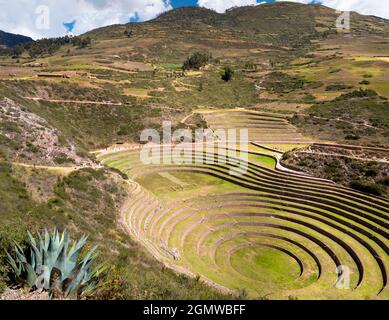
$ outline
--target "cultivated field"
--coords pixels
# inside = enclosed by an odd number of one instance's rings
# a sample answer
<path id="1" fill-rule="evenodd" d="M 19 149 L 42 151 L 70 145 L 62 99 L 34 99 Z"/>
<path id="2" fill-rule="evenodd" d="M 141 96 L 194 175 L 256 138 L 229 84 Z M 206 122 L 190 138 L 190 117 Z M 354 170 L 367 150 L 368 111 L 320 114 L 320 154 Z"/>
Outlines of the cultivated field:
<path id="1" fill-rule="evenodd" d="M 239 110 L 224 110 L 201 113 L 209 126 L 213 131 L 235 129 L 239 132 L 240 129 L 248 129 L 249 139 L 254 142 L 266 144 L 306 144 L 311 141 L 307 138 L 303 137 L 297 130 L 297 129 L 288 123 L 286 116 L 275 114 L 250 111 L 243 109 Z"/>
<path id="2" fill-rule="evenodd" d="M 107 26 L 62 42 L 57 39 L 39 41 L 19 54 L 11 51 L 0 56 L 0 244 L 7 250 L 33 225 L 42 230 L 46 226 L 74 231 L 75 235 L 90 234 L 91 247 L 99 244 L 103 261 L 111 267 L 104 291 L 97 299 L 223 299 L 246 298 L 265 299 L 388 299 L 389 239 L 389 195 L 388 165 L 389 131 L 389 25 L 385 19 L 351 13 L 351 32 L 338 32 L 334 22 L 340 16 L 334 10 L 318 5 L 307 5 L 278 1 L 272 4 L 234 8 L 221 15 L 204 8 L 178 8 L 147 22 Z M 164 164 L 156 152 L 150 165 L 140 161 L 141 132 L 151 128 L 161 134 L 164 121 L 172 123 L 172 130 L 209 128 L 219 142 L 228 129 L 238 132 L 247 128 L 249 143 L 248 151 L 229 155 L 227 148 L 211 162 L 215 150 L 195 148 L 194 154 L 184 154 L 182 163 Z M 8 276 L 5 251 L 0 249 L 0 294 Z M 237 158 L 240 153 L 248 157 L 243 163 Z M 133 243 L 133 239 L 144 245 L 148 252 Z M 148 256 L 151 252 L 162 264 Z M 190 144 L 183 151 L 200 145 Z"/>
<path id="3" fill-rule="evenodd" d="M 129 175 L 132 195 L 123 213 L 122 222 L 130 233 L 141 242 L 158 258 L 175 270 L 200 276 L 204 280 L 225 289 L 246 292 L 253 298 L 268 297 L 272 299 L 293 297 L 302 298 L 320 298 L 381 299 L 388 298 L 387 271 L 389 267 L 387 223 L 389 203 L 386 199 L 370 196 L 336 185 L 330 181 L 317 179 L 301 174 L 276 170 L 276 159 L 253 151 L 249 156 L 248 171 L 242 175 L 230 175 L 230 168 L 236 173 L 240 171 L 236 163 L 219 164 L 145 165 L 140 161 L 139 150 L 102 153 L 98 157 L 102 163 Z M 343 269 L 343 276 L 350 274 L 350 289 L 335 288 L 337 278 L 336 268 L 342 265 L 350 269 Z M 207 156 L 206 151 L 194 153 L 193 159 L 201 159 Z"/>

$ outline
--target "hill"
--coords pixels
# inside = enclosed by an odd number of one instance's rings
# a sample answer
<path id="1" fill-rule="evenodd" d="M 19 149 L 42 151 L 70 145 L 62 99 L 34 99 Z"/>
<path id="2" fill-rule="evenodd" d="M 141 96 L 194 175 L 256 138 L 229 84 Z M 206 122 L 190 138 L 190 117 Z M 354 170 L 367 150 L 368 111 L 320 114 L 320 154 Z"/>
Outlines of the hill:
<path id="1" fill-rule="evenodd" d="M 278 2 L 251 7 L 234 8 L 222 14 L 203 8 L 180 8 L 164 13 L 152 21 L 109 26 L 91 31 L 79 37 L 39 40 L 15 57 L 14 53 L 0 52 L 0 185 L 0 221 L 0 247 L 7 248 L 15 237 L 23 241 L 26 228 L 58 225 L 69 230 L 76 236 L 89 232 L 91 245 L 100 244 L 103 257 L 114 267 L 108 281 L 96 297 L 113 299 L 228 298 L 386 299 L 388 295 L 387 278 L 389 244 L 387 240 L 388 185 L 389 111 L 389 21 L 351 12 L 351 30 L 338 29 L 335 23 L 340 14 L 325 6 Z M 219 140 L 218 130 L 247 129 L 251 143 L 247 152 L 248 171 L 242 173 L 235 163 L 197 163 L 148 165 L 140 161 L 141 131 L 152 128 L 162 133 L 162 121 L 170 121 L 173 129 L 209 128 Z M 352 290 L 337 290 L 335 269 L 341 265 L 350 266 Z M 7 269 L 0 252 L 0 285 L 6 283 Z M 210 153 L 196 150 L 192 160 L 204 159 Z M 216 160 L 232 160 L 223 153 Z M 231 78 L 223 77 L 229 69 Z"/>
<path id="2" fill-rule="evenodd" d="M 21 35 L 9 33 L 5 32 L 0 30 L 0 47 L 2 46 L 9 47 L 13 47 L 18 44 L 25 44 L 33 41 L 34 40 L 29 37 L 28 37 Z"/>
<path id="3" fill-rule="evenodd" d="M 298 48 L 309 44 L 309 40 L 320 39 L 336 32 L 336 20 L 339 16 L 335 10 L 319 5 L 307 5 L 285 2 L 280 3 L 264 4 L 257 6 L 237 7 L 229 10 L 224 14 L 219 14 L 211 10 L 203 8 L 185 7 L 174 9 L 162 14 L 154 20 L 142 23 L 130 23 L 126 25 L 116 25 L 94 30 L 85 34 L 96 39 L 106 39 L 114 37 L 121 37 L 126 28 L 132 29 L 135 36 L 163 38 L 186 42 L 192 44 L 197 41 L 214 48 L 219 45 L 232 46 L 238 43 L 243 47 L 257 45 L 258 43 L 281 47 Z M 386 20 L 374 17 L 364 16 L 353 12 L 350 21 L 354 34 L 366 34 L 389 35 L 389 29 Z M 170 32 L 173 30 L 180 30 L 180 32 Z M 169 42 L 165 45 L 169 46 Z"/>

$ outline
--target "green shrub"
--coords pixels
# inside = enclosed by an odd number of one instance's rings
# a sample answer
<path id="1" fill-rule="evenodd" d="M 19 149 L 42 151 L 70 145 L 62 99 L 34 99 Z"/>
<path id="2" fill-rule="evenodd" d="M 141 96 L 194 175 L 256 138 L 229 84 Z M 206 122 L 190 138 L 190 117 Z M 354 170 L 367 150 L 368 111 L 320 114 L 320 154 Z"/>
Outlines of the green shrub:
<path id="1" fill-rule="evenodd" d="M 328 85 L 325 90 L 328 91 L 340 91 L 350 89 L 354 87 L 352 86 L 351 86 L 344 84 L 331 84 L 333 85 Z"/>
<path id="2" fill-rule="evenodd" d="M 222 75 L 222 80 L 225 80 L 223 81 L 228 82 L 232 80 L 234 73 L 234 72 L 231 67 L 226 67 L 225 66 L 224 71 Z"/>
<path id="3" fill-rule="evenodd" d="M 271 73 L 267 75 L 264 83 L 263 83 L 266 88 L 267 89 L 278 94 L 287 93 L 301 89 L 303 89 L 306 83 L 304 79 L 295 76 L 291 76 L 285 73 L 276 71 Z"/>
<path id="4" fill-rule="evenodd" d="M 381 179 L 377 182 L 380 184 L 385 186 L 389 186 L 389 177 L 386 177 Z"/>
<path id="5" fill-rule="evenodd" d="M 363 81 L 359 82 L 359 84 L 364 85 L 369 85 L 370 83 L 370 81 L 366 80 L 361 80 Z"/>
<path id="6" fill-rule="evenodd" d="M 359 140 L 360 138 L 361 137 L 355 134 L 349 134 L 345 136 L 345 140 Z"/>
<path id="7" fill-rule="evenodd" d="M 211 59 L 211 55 L 206 53 L 196 52 L 186 59 L 183 65 L 183 70 L 189 70 L 193 69 L 198 70 L 203 67 L 209 63 Z"/>
<path id="8" fill-rule="evenodd" d="M 382 195 L 383 191 L 381 186 L 377 184 L 373 183 L 371 183 L 361 180 L 355 180 L 350 182 L 350 187 L 356 190 L 367 193 L 379 196 Z"/>
<path id="9" fill-rule="evenodd" d="M 360 89 L 349 93 L 344 94 L 339 97 L 335 99 L 335 101 L 346 100 L 352 98 L 359 98 L 374 97 L 378 97 L 378 94 L 374 91 L 369 89 L 363 90 L 365 89 Z"/>
<path id="10" fill-rule="evenodd" d="M 371 168 L 369 169 L 365 172 L 365 175 L 368 177 L 376 177 L 379 173 L 378 169 L 374 168 Z"/>

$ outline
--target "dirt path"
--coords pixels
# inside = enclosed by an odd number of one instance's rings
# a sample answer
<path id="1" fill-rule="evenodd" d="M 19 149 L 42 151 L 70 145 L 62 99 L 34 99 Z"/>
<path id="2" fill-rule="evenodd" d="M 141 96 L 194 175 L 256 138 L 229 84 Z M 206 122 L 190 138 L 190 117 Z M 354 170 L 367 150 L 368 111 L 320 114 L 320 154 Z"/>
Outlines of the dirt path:
<path id="1" fill-rule="evenodd" d="M 70 171 L 68 172 L 79 170 L 82 168 L 80 167 L 63 167 L 38 165 L 21 163 L 16 162 L 12 162 L 12 166 L 13 165 L 21 167 L 37 169 L 57 170 L 60 171 Z"/>
<path id="2" fill-rule="evenodd" d="M 103 168 L 104 167 L 100 165 L 90 166 L 78 166 L 70 167 L 50 166 L 40 165 L 28 164 L 24 163 L 12 162 L 12 165 L 26 168 L 39 169 L 49 170 L 53 171 L 57 171 L 66 174 L 86 168 L 90 168 L 97 169 Z"/>
<path id="3" fill-rule="evenodd" d="M 389 149 L 376 147 L 370 147 L 355 145 L 336 144 L 328 143 L 315 143 L 312 145 L 320 147 L 334 148 L 350 150 L 363 151 L 363 150 L 368 151 L 384 152 L 389 153 Z"/>
<path id="4" fill-rule="evenodd" d="M 191 117 L 197 113 L 194 111 L 192 112 L 184 118 L 181 120 L 182 125 L 183 124 L 186 124 L 186 121 Z"/>
<path id="5" fill-rule="evenodd" d="M 78 100 L 63 100 L 51 99 L 47 99 L 36 97 L 22 97 L 25 99 L 36 101 L 50 102 L 53 103 L 64 103 L 83 104 L 101 105 L 114 106 L 120 106 L 124 105 L 122 103 L 107 101 L 98 101 Z"/>
<path id="6" fill-rule="evenodd" d="M 329 156 L 333 157 L 346 158 L 355 160 L 366 161 L 371 161 L 383 163 L 389 163 L 389 162 L 388 160 L 371 158 L 358 157 L 356 156 L 347 155 L 332 153 L 321 152 L 307 151 L 297 151 L 296 154 L 300 153 L 301 154 L 309 154 L 323 156 Z"/>
<path id="7" fill-rule="evenodd" d="M 364 123 L 356 123 L 351 121 L 345 120 L 338 118 L 330 118 L 315 116 L 311 116 L 307 115 L 304 117 L 308 117 L 321 120 L 330 121 L 334 121 L 346 123 L 350 124 L 356 127 L 361 127 L 361 126 L 377 130 L 383 131 L 385 129 L 380 128 Z"/>

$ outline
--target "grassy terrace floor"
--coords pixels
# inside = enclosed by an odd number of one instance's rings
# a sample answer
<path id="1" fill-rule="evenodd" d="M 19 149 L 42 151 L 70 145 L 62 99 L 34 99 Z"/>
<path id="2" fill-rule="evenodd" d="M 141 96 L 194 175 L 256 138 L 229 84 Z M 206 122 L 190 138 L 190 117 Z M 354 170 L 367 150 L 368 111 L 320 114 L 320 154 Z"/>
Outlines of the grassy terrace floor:
<path id="1" fill-rule="evenodd" d="M 248 129 L 249 137 L 250 140 L 255 142 L 267 144 L 300 144 L 309 143 L 310 139 L 302 136 L 295 127 L 289 124 L 286 117 L 278 114 L 264 113 L 252 111 L 236 109 L 237 110 L 221 110 L 200 112 L 203 117 L 211 129 L 217 133 L 217 130 L 222 129 L 222 130 L 235 129 L 239 131 L 239 129 Z"/>
<path id="2" fill-rule="evenodd" d="M 275 160 L 269 156 L 252 153 L 248 155 L 247 172 L 242 172 L 237 159 L 213 164 L 189 164 L 190 160 L 202 159 L 207 153 L 197 152 L 191 157 L 186 157 L 187 163 L 179 165 L 144 165 L 140 160 L 139 151 L 122 151 L 98 155 L 102 163 L 126 173 L 134 181 L 130 206 L 123 214 L 123 220 L 131 234 L 140 241 L 158 258 L 178 270 L 184 270 L 203 279 L 232 290 L 246 290 L 251 298 L 267 296 L 272 299 L 292 297 L 302 298 L 319 298 L 382 299 L 388 298 L 387 282 L 389 263 L 388 233 L 389 203 L 386 199 L 366 195 L 337 185 L 329 181 L 316 179 L 299 174 L 283 172 L 275 169 Z M 341 265 L 347 266 L 351 273 L 349 290 L 339 290 L 334 285 L 337 279 L 336 267 Z M 230 170 L 243 175 L 231 175 Z M 220 156 L 215 160 L 227 158 Z"/>

